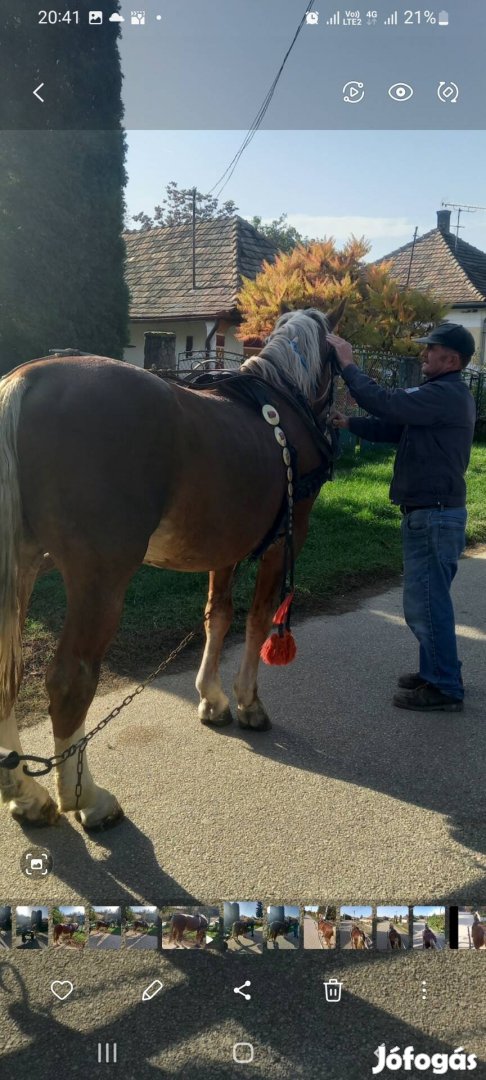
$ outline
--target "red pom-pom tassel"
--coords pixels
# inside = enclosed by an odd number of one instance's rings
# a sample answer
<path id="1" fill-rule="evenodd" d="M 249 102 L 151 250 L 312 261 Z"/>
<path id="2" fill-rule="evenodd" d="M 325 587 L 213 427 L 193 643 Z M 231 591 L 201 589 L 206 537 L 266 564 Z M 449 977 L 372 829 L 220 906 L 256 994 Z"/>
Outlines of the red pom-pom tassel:
<path id="1" fill-rule="evenodd" d="M 273 624 L 278 626 L 283 624 L 287 626 L 287 624 L 290 618 L 290 609 L 294 596 L 294 591 L 291 591 L 280 605 L 275 614 L 273 620 Z"/>
<path id="2" fill-rule="evenodd" d="M 294 660 L 297 650 L 295 640 L 290 630 L 285 630 L 282 634 L 281 632 L 273 633 L 263 644 L 260 653 L 261 659 L 268 665 L 282 666 L 290 663 Z"/>

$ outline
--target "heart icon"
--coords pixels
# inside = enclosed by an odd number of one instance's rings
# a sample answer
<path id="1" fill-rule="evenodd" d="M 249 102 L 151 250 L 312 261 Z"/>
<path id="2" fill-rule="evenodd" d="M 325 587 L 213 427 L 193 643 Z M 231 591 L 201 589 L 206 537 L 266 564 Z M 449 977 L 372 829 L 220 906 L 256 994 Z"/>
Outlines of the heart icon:
<path id="1" fill-rule="evenodd" d="M 70 981 L 63 981 L 55 980 L 50 987 L 51 991 L 59 1000 L 63 1001 L 67 999 L 73 991 L 74 987 Z"/>

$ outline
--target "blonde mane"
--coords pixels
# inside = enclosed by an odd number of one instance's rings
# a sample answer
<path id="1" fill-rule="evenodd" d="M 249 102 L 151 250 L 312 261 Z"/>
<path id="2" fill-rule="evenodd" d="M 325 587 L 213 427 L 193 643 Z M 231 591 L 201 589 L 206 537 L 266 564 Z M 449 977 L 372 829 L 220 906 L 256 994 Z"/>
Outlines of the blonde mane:
<path id="1" fill-rule="evenodd" d="M 322 331 L 326 334 L 329 330 L 326 316 L 316 309 L 290 311 L 281 316 L 260 354 L 249 358 L 242 365 L 242 370 L 251 371 L 277 387 L 284 385 L 285 381 L 293 383 L 309 401 L 315 396 L 322 371 L 321 343 L 320 339 Z"/>

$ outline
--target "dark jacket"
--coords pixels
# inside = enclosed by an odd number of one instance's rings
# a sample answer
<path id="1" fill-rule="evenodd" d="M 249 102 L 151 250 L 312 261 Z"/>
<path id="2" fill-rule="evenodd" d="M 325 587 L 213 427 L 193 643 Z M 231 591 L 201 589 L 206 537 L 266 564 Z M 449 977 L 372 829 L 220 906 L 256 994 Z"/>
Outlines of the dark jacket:
<path id="1" fill-rule="evenodd" d="M 406 389 L 388 390 L 380 386 L 353 364 L 342 369 L 342 376 L 357 404 L 373 416 L 349 418 L 349 431 L 370 441 L 398 443 L 390 494 L 391 500 L 397 504 L 407 504 L 415 506 L 441 504 L 452 507 L 465 507 L 466 497 L 465 474 L 468 466 L 476 416 L 475 402 L 459 371 L 455 371 L 430 379 L 419 386 Z"/>

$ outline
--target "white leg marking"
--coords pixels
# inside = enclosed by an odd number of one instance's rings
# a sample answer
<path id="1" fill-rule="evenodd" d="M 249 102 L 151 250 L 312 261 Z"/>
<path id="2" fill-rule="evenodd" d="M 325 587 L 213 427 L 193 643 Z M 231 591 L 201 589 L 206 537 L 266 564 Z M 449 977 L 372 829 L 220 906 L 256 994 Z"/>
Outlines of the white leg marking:
<path id="1" fill-rule="evenodd" d="M 77 751 L 56 769 L 59 804 L 62 811 L 79 810 L 82 823 L 88 828 L 92 828 L 101 824 L 108 818 L 118 817 L 121 811 L 118 801 L 109 791 L 96 785 L 90 772 L 87 760 L 86 749 L 84 755 L 82 776 L 81 780 L 82 790 L 77 807 L 75 791 L 77 780 L 77 766 L 78 756 Z M 59 754 L 64 752 L 67 748 L 80 740 L 85 735 L 85 727 L 84 723 L 67 739 L 55 738 L 55 753 Z"/>
<path id="2" fill-rule="evenodd" d="M 14 814 L 22 816 L 31 821 L 35 821 L 42 816 L 42 812 L 52 801 L 47 791 L 34 778 L 24 775 L 22 764 L 14 770 L 0 769 L 0 786 L 1 802 L 9 804 L 10 811 Z M 0 721 L 0 745 L 6 749 L 23 753 L 13 707 L 7 718 Z"/>

